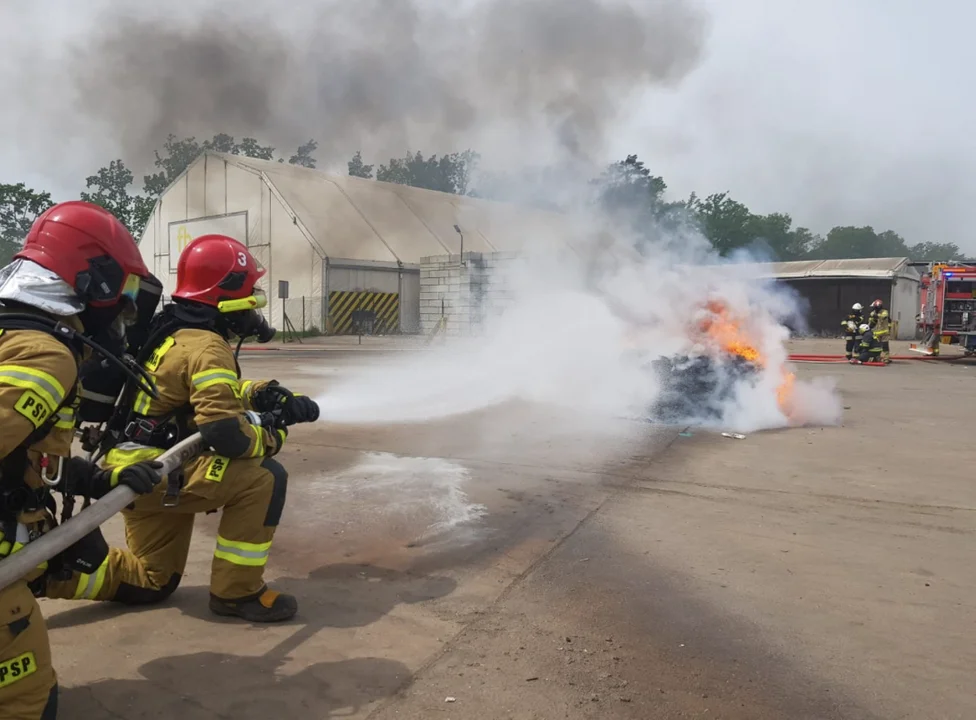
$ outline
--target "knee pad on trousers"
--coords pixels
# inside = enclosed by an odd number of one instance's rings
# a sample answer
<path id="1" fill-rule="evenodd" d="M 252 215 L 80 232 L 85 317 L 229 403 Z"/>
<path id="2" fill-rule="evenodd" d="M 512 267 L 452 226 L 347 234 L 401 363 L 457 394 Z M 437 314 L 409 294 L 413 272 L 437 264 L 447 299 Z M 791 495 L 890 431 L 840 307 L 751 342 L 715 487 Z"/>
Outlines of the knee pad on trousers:
<path id="1" fill-rule="evenodd" d="M 157 603 L 163 601 L 172 595 L 179 586 L 181 579 L 181 574 L 173 573 L 165 584 L 158 588 L 144 588 L 121 582 L 112 600 L 123 604 L 134 605 L 143 605 Z"/>
<path id="2" fill-rule="evenodd" d="M 264 522 L 265 527 L 275 527 L 279 524 L 286 498 L 288 474 L 284 467 L 278 462 L 272 458 L 266 458 L 261 462 L 261 467 L 270 472 L 273 478 L 272 494 Z"/>

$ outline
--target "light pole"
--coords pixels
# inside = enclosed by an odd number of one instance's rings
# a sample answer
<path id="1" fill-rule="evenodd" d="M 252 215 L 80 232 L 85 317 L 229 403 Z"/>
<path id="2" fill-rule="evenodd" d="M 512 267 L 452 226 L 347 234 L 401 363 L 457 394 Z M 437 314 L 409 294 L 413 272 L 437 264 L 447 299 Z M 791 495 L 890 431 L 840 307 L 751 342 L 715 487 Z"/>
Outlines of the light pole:
<path id="1" fill-rule="evenodd" d="M 458 224 L 454 224 L 453 226 L 455 230 L 458 234 L 460 238 L 460 265 L 463 266 L 465 265 L 463 257 L 463 234 Z"/>

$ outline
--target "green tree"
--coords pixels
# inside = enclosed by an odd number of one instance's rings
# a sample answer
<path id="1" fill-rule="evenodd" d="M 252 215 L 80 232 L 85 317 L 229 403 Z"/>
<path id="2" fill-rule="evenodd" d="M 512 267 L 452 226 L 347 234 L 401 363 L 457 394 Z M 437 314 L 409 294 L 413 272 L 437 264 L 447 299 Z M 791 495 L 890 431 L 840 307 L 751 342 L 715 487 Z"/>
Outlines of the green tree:
<path id="1" fill-rule="evenodd" d="M 363 162 L 361 151 L 357 151 L 352 158 L 347 164 L 348 174 L 350 176 L 372 179 L 374 166 Z"/>
<path id="2" fill-rule="evenodd" d="M 643 216 L 656 214 L 663 203 L 663 195 L 667 188 L 663 178 L 653 175 L 636 154 L 627 156 L 625 160 L 611 164 L 599 177 L 590 182 L 598 187 L 600 201 L 606 210 L 610 212 L 622 211 L 636 213 Z"/>
<path id="3" fill-rule="evenodd" d="M 745 205 L 730 198 L 728 192 L 711 194 L 703 200 L 692 194 L 686 205 L 696 218 L 704 235 L 721 255 L 726 255 L 735 250 L 749 245 L 755 237 L 754 216 Z"/>
<path id="4" fill-rule="evenodd" d="M 381 164 L 376 172 L 376 180 L 413 186 L 443 192 L 463 195 L 468 193 L 472 173 L 480 158 L 477 153 L 468 150 L 461 153 L 454 153 L 438 157 L 434 154 L 425 159 L 421 152 L 412 153 L 408 152 L 401 158 L 391 158 L 387 165 Z"/>
<path id="5" fill-rule="evenodd" d="M 287 160 L 291 164 L 313 169 L 316 167 L 316 161 L 313 155 L 319 144 L 313 139 L 311 139 L 306 143 L 299 146 L 294 154 Z"/>
<path id="6" fill-rule="evenodd" d="M 942 243 L 922 242 L 908 247 L 908 257 L 915 261 L 934 262 L 965 262 L 970 261 L 955 243 Z"/>
<path id="7" fill-rule="evenodd" d="M 140 235 L 153 209 L 154 199 L 130 193 L 130 188 L 133 182 L 133 174 L 124 164 L 122 159 L 111 161 L 108 167 L 100 168 L 97 172 L 86 179 L 86 186 L 90 192 L 83 192 L 79 195 L 82 200 L 102 206 L 111 212 L 136 236 Z"/>
<path id="8" fill-rule="evenodd" d="M 159 197 L 163 192 L 193 161 L 204 150 L 194 137 L 179 139 L 171 133 L 165 142 L 163 148 L 164 152 L 161 156 L 159 150 L 155 151 L 155 160 L 154 165 L 161 170 L 144 177 L 144 190 L 147 195 L 154 198 Z M 221 144 L 228 138 L 233 148 L 233 139 L 225 135 L 216 135 L 214 140 L 220 139 Z"/>
<path id="9" fill-rule="evenodd" d="M 234 152 L 238 147 L 233 137 L 225 133 L 219 133 L 210 140 L 203 142 L 202 149 L 210 151 L 231 154 L 240 154 Z"/>
<path id="10" fill-rule="evenodd" d="M 909 255 L 909 250 L 901 236 L 890 230 L 878 233 L 870 226 L 859 227 L 849 226 L 839 226 L 831 229 L 825 237 L 811 248 L 810 257 L 817 259 L 837 259 L 887 257 L 903 257 Z"/>
<path id="11" fill-rule="evenodd" d="M 274 150 L 273 146 L 263 146 L 255 138 L 247 137 L 237 142 L 234 137 L 224 133 L 220 133 L 201 143 L 194 137 L 179 139 L 173 134 L 169 135 L 163 146 L 163 154 L 156 150 L 154 164 L 158 171 L 144 177 L 144 192 L 154 200 L 159 197 L 172 182 L 204 151 L 220 152 L 268 160 L 273 159 Z"/>
<path id="12" fill-rule="evenodd" d="M 747 232 L 753 244 L 761 244 L 771 254 L 773 259 L 781 261 L 787 261 L 804 259 L 817 239 L 807 228 L 792 228 L 792 219 L 788 214 L 780 213 L 773 213 L 762 216 L 753 214 L 747 224 Z"/>
<path id="13" fill-rule="evenodd" d="M 30 228 L 37 216 L 53 205 L 50 194 L 46 192 L 38 192 L 29 188 L 23 183 L 15 184 L 0 184 L 0 265 L 8 264 L 15 253 L 19 251 Z"/>
<path id="14" fill-rule="evenodd" d="M 274 153 L 274 146 L 261 146 L 255 138 L 246 137 L 234 146 L 232 153 L 236 155 L 241 155 L 257 159 L 272 160 Z"/>

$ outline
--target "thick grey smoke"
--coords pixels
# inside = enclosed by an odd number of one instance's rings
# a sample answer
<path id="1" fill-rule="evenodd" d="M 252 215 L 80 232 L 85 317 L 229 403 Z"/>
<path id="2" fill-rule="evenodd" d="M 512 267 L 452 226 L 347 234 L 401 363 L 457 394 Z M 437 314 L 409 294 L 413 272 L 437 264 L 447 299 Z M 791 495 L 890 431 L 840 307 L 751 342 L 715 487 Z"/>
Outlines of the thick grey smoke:
<path id="1" fill-rule="evenodd" d="M 75 112 L 47 118 L 70 132 L 67 120 L 97 127 L 99 136 L 110 140 L 123 158 L 145 158 L 170 134 L 208 137 L 217 132 L 254 136 L 288 150 L 311 136 L 319 140 L 321 157 L 344 160 L 357 148 L 398 155 L 409 148 L 444 152 L 471 146 L 491 155 L 491 144 L 510 150 L 513 136 L 526 141 L 514 151 L 524 156 L 527 147 L 550 156 L 534 158 L 541 163 L 566 155 L 603 162 L 606 136 L 634 93 L 656 84 L 676 84 L 696 66 L 703 48 L 707 20 L 691 0 L 486 0 L 457 4 L 377 0 L 326 0 L 314 3 L 279 3 L 270 14 L 257 13 L 250 3 L 197 3 L 194 10 L 153 14 L 147 9 L 124 11 L 129 4 L 115 1 L 103 7 L 90 32 L 67 50 L 62 62 L 44 65 L 69 92 Z"/>

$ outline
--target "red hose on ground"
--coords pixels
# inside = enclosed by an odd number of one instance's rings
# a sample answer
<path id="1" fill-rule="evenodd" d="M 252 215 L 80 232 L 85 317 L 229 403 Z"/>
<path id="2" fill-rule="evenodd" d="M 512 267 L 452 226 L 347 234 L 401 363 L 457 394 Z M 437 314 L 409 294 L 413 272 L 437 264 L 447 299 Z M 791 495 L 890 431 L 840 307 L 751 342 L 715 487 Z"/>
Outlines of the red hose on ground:
<path id="1" fill-rule="evenodd" d="M 788 356 L 789 361 L 804 362 L 847 362 L 846 356 L 840 355 L 804 354 L 792 354 Z M 897 356 L 891 356 L 891 360 L 939 360 L 944 358 L 937 356 L 915 355 L 899 355 Z"/>

